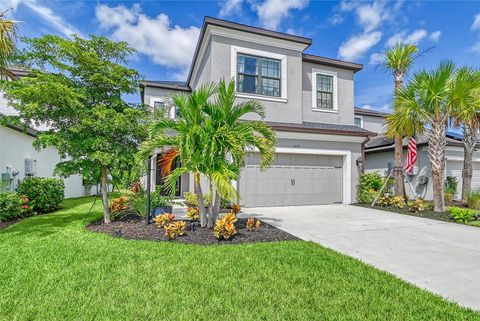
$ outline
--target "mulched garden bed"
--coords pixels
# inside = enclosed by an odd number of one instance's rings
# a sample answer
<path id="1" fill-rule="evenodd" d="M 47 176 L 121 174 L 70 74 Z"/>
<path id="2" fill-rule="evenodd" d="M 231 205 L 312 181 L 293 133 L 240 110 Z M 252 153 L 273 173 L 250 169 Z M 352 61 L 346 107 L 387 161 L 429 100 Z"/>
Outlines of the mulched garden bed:
<path id="1" fill-rule="evenodd" d="M 187 227 L 183 236 L 179 236 L 174 240 L 169 240 L 164 234 L 163 229 L 158 228 L 155 223 L 147 225 L 142 217 L 132 215 L 128 215 L 119 220 L 113 222 L 109 224 L 104 224 L 103 221 L 96 221 L 86 226 L 91 231 L 109 234 L 116 237 L 121 237 L 127 239 L 144 240 L 165 241 L 169 242 L 208 245 L 229 244 L 235 244 L 267 242 L 294 240 L 299 240 L 298 238 L 284 231 L 263 222 L 258 230 L 250 232 L 246 227 L 246 223 L 247 219 L 239 219 L 235 224 L 238 233 L 229 240 L 219 240 L 213 236 L 213 229 L 201 228 L 199 222 L 187 222 Z"/>
<path id="2" fill-rule="evenodd" d="M 448 212 L 435 212 L 431 210 L 427 210 L 420 212 L 410 212 L 407 208 L 401 209 L 390 207 L 372 206 L 364 204 L 354 204 L 354 205 L 362 207 L 370 208 L 384 211 L 391 212 L 408 215 L 412 216 L 432 219 L 447 222 L 456 223 L 451 217 Z"/>
<path id="3" fill-rule="evenodd" d="M 0 230 L 5 229 L 11 225 L 12 225 L 20 221 L 23 218 L 18 218 L 13 220 L 7 221 L 3 221 L 5 222 L 0 221 Z"/>

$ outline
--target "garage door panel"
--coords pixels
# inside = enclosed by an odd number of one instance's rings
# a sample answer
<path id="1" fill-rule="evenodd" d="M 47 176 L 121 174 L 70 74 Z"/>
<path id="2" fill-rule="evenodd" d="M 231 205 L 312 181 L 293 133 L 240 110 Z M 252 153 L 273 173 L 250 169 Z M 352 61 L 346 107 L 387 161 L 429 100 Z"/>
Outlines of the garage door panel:
<path id="1" fill-rule="evenodd" d="M 265 171 L 260 171 L 260 167 L 256 165 L 248 165 L 242 171 L 240 181 L 241 204 L 245 206 L 274 206 L 297 205 L 309 205 L 337 203 L 342 201 L 342 187 L 343 181 L 342 176 L 343 172 L 341 168 L 325 165 L 326 162 L 333 164 L 343 163 L 341 157 L 312 155 L 303 155 L 305 162 L 312 163 L 315 158 L 318 164 L 323 164 L 320 166 L 301 166 L 296 163 L 302 163 L 302 157 L 289 157 L 290 165 L 274 165 Z M 277 161 L 283 162 L 288 158 L 277 155 Z"/>

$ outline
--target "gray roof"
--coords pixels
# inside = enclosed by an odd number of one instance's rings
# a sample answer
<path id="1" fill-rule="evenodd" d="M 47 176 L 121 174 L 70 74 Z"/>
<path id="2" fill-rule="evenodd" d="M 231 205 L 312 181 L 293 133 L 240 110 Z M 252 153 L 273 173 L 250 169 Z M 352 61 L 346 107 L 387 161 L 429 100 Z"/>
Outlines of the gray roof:
<path id="1" fill-rule="evenodd" d="M 377 117 L 385 117 L 389 115 L 389 113 L 386 113 L 374 110 L 356 107 L 354 109 L 354 113 L 360 115 L 372 116 Z"/>
<path id="2" fill-rule="evenodd" d="M 28 127 L 21 126 L 13 124 L 7 122 L 4 126 L 23 133 L 28 135 L 32 137 L 37 137 L 38 133 L 38 131 L 32 128 Z M 6 117 L 8 117 L 7 116 L 1 113 L 0 114 L 0 120 Z"/>
<path id="3" fill-rule="evenodd" d="M 309 122 L 297 123 L 266 122 L 274 129 L 286 131 L 293 131 L 314 132 L 328 134 L 348 135 L 355 136 L 374 136 L 377 134 L 353 125 L 342 125 L 338 124 L 318 123 Z"/>
<path id="4" fill-rule="evenodd" d="M 302 60 L 306 62 L 316 63 L 320 64 L 325 65 L 347 69 L 354 71 L 354 73 L 359 71 L 363 69 L 363 65 L 361 64 L 344 61 L 320 56 L 309 54 L 303 54 L 302 56 Z"/>
<path id="5" fill-rule="evenodd" d="M 183 91 L 191 91 L 191 89 L 185 82 L 175 81 L 152 81 L 148 80 L 150 81 L 145 81 L 141 82 L 141 86 L 143 87 L 147 86 L 154 87 L 169 89 Z"/>
<path id="6" fill-rule="evenodd" d="M 374 151 L 388 151 L 394 149 L 394 139 L 389 139 L 384 135 L 378 135 L 380 136 L 373 137 L 365 144 L 365 148 L 367 152 L 369 151 L 373 152 Z M 462 139 L 457 139 L 447 133 L 446 138 L 447 145 L 452 145 L 463 146 Z M 428 129 L 427 132 L 423 134 L 416 136 L 417 145 L 428 145 Z M 406 136 L 403 140 L 403 146 L 406 147 L 409 139 Z"/>

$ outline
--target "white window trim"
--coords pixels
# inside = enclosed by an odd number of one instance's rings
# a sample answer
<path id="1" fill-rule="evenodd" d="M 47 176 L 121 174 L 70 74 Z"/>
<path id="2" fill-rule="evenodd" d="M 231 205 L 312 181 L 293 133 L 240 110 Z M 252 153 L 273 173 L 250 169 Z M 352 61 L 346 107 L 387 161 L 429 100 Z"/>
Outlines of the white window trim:
<path id="1" fill-rule="evenodd" d="M 337 72 L 327 70 L 319 69 L 312 69 L 312 108 L 314 111 L 334 113 L 338 113 L 338 101 L 337 80 Z M 317 75 L 323 75 L 332 76 L 333 80 L 333 94 L 332 92 L 333 107 L 332 109 L 318 108 L 317 105 Z"/>
<path id="2" fill-rule="evenodd" d="M 150 105 L 153 109 L 155 105 L 155 102 L 160 102 L 164 103 L 164 106 L 168 107 L 166 99 L 158 97 L 151 97 L 150 100 Z M 175 119 L 175 107 L 173 106 L 171 106 L 169 111 L 168 113 L 170 118 Z"/>
<path id="3" fill-rule="evenodd" d="M 360 128 L 363 128 L 364 124 L 364 120 L 363 116 L 359 115 L 354 115 L 354 119 L 357 118 L 361 119 L 360 120 Z"/>
<path id="4" fill-rule="evenodd" d="M 242 93 L 237 92 L 236 96 L 242 98 L 254 99 L 271 101 L 282 102 L 287 102 L 288 99 L 287 94 L 287 56 L 270 52 L 236 46 L 231 46 L 231 78 L 233 78 L 236 85 L 237 81 L 237 57 L 238 53 L 248 54 L 262 57 L 276 59 L 281 61 L 281 73 L 280 77 L 281 83 L 281 96 L 279 97 Z"/>

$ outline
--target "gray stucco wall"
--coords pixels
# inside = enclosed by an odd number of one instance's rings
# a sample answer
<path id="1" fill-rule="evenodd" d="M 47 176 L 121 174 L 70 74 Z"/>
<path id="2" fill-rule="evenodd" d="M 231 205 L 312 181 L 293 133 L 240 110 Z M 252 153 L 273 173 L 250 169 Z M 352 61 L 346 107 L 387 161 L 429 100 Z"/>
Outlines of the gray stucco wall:
<path id="1" fill-rule="evenodd" d="M 212 81 L 212 43 L 210 42 L 207 46 L 205 53 L 202 60 L 199 63 L 199 70 L 194 79 L 192 79 L 191 84 L 191 88 L 195 89 L 203 84 L 208 83 Z"/>
<path id="2" fill-rule="evenodd" d="M 363 128 L 370 131 L 380 134 L 383 134 L 385 130 L 384 129 L 384 125 L 385 119 L 382 117 L 377 117 L 365 115 L 355 115 L 363 118 Z"/>
<path id="3" fill-rule="evenodd" d="M 327 66 L 304 62 L 302 65 L 302 92 L 303 98 L 302 109 L 303 121 L 312 122 L 342 124 L 353 125 L 354 104 L 354 76 L 353 71 Z M 336 113 L 332 113 L 328 111 L 324 111 L 314 110 L 312 104 L 312 88 L 316 91 L 316 84 L 314 79 L 312 83 L 312 70 L 324 70 L 337 73 L 337 101 L 338 109 Z"/>

